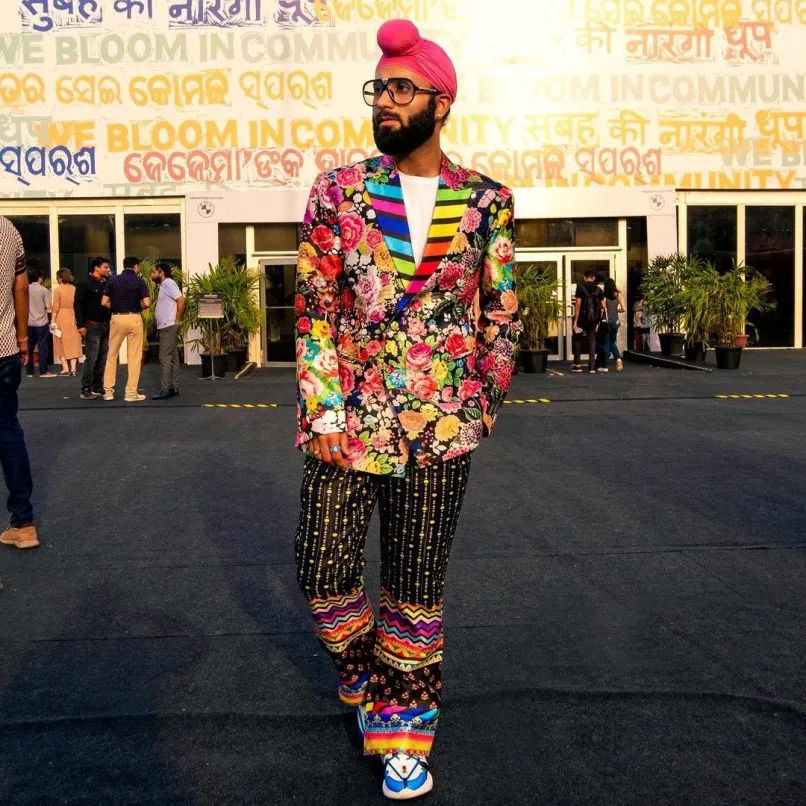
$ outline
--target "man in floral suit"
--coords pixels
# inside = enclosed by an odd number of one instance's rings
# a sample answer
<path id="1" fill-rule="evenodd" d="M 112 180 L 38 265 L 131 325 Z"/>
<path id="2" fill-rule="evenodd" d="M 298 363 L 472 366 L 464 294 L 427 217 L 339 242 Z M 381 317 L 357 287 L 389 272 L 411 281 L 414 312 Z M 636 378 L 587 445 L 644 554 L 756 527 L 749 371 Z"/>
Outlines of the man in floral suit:
<path id="1" fill-rule="evenodd" d="M 382 156 L 319 175 L 312 190 L 302 228 L 295 306 L 298 389 L 298 447 L 305 451 L 300 518 L 295 543 L 299 583 L 309 603 L 318 634 L 336 666 L 342 702 L 357 706 L 365 753 L 384 757 L 384 794 L 393 799 L 413 798 L 430 790 L 434 783 L 426 762 L 440 716 L 443 589 L 448 557 L 469 475 L 471 453 L 490 431 L 509 387 L 520 326 L 516 309 L 512 192 L 490 179 L 451 163 L 440 151 L 440 135 L 457 93 L 456 75 L 450 59 L 437 44 L 421 38 L 413 23 L 397 20 L 383 24 L 377 35 L 383 54 L 373 79 L 364 84 L 364 99 L 372 107 L 375 141 Z M 381 594 L 377 623 L 363 587 L 364 542 L 376 502 L 381 514 Z M 473 304 L 478 294 L 480 319 L 477 323 Z"/>

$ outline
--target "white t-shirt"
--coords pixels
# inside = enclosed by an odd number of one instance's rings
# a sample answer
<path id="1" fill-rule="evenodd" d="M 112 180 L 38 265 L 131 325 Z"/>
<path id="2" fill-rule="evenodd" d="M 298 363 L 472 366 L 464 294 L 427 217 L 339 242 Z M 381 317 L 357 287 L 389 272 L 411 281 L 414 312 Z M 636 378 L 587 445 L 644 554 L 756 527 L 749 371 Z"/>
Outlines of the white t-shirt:
<path id="1" fill-rule="evenodd" d="M 181 294 L 177 284 L 172 278 L 167 278 L 160 284 L 158 293 L 155 314 L 157 330 L 163 329 L 174 325 L 176 317 L 177 307 L 177 300 Z"/>
<path id="2" fill-rule="evenodd" d="M 408 220 L 415 266 L 419 266 L 423 256 L 433 215 L 440 176 L 426 177 L 407 175 L 401 172 L 399 174 Z"/>

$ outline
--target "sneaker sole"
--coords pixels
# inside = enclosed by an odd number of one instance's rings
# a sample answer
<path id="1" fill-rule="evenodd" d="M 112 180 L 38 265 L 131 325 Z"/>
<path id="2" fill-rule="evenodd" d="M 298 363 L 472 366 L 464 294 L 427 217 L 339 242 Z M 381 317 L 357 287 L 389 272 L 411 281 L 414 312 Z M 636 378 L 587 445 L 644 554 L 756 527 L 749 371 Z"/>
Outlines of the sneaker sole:
<path id="1" fill-rule="evenodd" d="M 0 539 L 0 543 L 7 545 L 14 546 L 20 549 L 26 549 L 38 547 L 40 544 L 38 540 L 34 541 L 20 541 Z"/>
<path id="2" fill-rule="evenodd" d="M 416 790 L 405 788 L 399 792 L 394 792 L 388 789 L 385 780 L 382 787 L 382 792 L 388 799 L 401 800 L 413 799 L 425 795 L 432 791 L 433 787 L 433 778 L 429 770 L 425 783 Z"/>

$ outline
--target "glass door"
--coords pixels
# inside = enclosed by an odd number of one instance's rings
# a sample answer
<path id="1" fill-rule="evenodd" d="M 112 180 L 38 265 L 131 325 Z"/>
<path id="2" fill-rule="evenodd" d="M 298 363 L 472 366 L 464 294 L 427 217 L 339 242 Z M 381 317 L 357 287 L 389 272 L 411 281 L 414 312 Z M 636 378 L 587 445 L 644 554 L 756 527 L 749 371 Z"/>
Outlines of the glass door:
<path id="1" fill-rule="evenodd" d="M 108 259 L 114 273 L 120 272 L 121 268 L 117 261 L 123 257 L 117 254 L 116 231 L 116 217 L 114 212 L 98 214 L 69 213 L 58 215 L 58 240 L 59 268 L 69 268 L 78 284 L 89 277 L 90 265 L 93 258 L 101 257 Z"/>
<path id="2" fill-rule="evenodd" d="M 258 259 L 263 276 L 263 304 L 266 310 L 265 339 L 265 362 L 295 362 L 295 346 L 294 329 L 295 317 L 294 308 L 296 265 L 296 258 L 273 257 Z"/>
<path id="3" fill-rule="evenodd" d="M 574 309 L 574 297 L 577 286 L 583 283 L 585 272 L 591 270 L 595 272 L 597 281 L 601 286 L 608 277 L 613 277 L 621 290 L 625 290 L 616 275 L 616 267 L 615 252 L 581 252 L 579 253 L 566 253 L 565 258 L 564 286 L 565 290 L 565 359 L 570 360 L 573 355 L 573 339 L 575 335 L 572 328 Z M 587 352 L 583 351 L 583 359 L 587 357 Z"/>

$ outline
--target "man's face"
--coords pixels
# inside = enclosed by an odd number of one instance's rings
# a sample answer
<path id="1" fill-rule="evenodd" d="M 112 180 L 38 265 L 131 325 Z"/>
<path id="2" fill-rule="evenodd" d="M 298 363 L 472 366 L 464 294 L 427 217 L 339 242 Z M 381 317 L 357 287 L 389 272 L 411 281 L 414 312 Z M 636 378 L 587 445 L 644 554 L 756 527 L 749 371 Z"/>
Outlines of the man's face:
<path id="1" fill-rule="evenodd" d="M 437 96 L 425 93 L 416 93 L 411 103 L 401 106 L 393 102 L 388 92 L 384 90 L 373 109 L 373 133 L 376 145 L 382 153 L 398 157 L 406 156 L 429 140 L 435 132 L 438 105 Z M 416 86 L 424 88 L 430 87 L 429 83 L 422 77 L 413 72 L 402 67 L 391 65 L 383 68 L 376 73 L 376 78 L 407 78 Z M 440 96 L 439 106 L 446 103 L 444 96 Z M 391 85 L 394 92 L 394 81 Z"/>
<path id="2" fill-rule="evenodd" d="M 140 269 L 140 264 L 138 263 L 133 266 L 133 270 L 135 273 L 139 273 Z"/>
<path id="3" fill-rule="evenodd" d="M 104 262 L 96 269 L 102 278 L 106 278 L 110 275 L 111 270 L 110 266 L 108 262 Z"/>
<path id="4" fill-rule="evenodd" d="M 152 281 L 158 285 L 162 282 L 163 278 L 162 271 L 155 269 L 152 272 L 151 277 Z"/>

